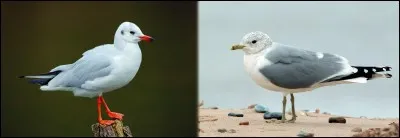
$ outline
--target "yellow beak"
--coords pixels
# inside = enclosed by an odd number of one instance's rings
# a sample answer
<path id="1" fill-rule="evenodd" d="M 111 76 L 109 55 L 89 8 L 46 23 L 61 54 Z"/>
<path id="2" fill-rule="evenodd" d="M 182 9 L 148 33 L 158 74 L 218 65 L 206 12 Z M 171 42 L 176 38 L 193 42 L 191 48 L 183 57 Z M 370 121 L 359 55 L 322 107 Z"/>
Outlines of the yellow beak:
<path id="1" fill-rule="evenodd" d="M 231 47 L 231 50 L 243 49 L 245 46 L 246 48 L 246 46 L 238 44 L 234 45 Z"/>

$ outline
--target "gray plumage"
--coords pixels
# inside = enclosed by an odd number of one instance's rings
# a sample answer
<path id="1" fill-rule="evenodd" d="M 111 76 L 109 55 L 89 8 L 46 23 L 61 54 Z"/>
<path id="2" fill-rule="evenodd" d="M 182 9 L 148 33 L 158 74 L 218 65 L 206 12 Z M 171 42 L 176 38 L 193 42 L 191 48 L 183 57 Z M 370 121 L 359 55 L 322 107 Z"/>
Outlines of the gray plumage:
<path id="1" fill-rule="evenodd" d="M 73 64 L 69 65 L 69 69 L 64 71 L 54 78 L 50 85 L 69 87 L 82 88 L 82 87 L 82 85 L 88 81 L 91 81 L 97 78 L 102 78 L 100 77 L 108 76 L 111 72 L 112 71 L 111 64 L 111 60 L 108 58 L 103 58 L 103 55 L 97 54 L 90 54 L 92 55 L 87 55 L 83 57 L 77 61 Z M 92 90 L 96 90 L 100 88 L 92 87 L 90 88 L 83 88 L 84 89 Z"/>
<path id="2" fill-rule="evenodd" d="M 387 74 L 380 74 L 376 72 L 390 71 L 391 67 L 355 66 L 351 66 L 345 58 L 338 55 L 326 53 L 310 51 L 285 45 L 274 42 L 272 40 L 268 35 L 259 31 L 246 34 L 243 38 L 240 44 L 233 45 L 232 50 L 242 49 L 245 54 L 244 57 L 244 62 L 245 68 L 251 77 L 259 86 L 272 91 L 280 92 L 283 94 L 282 107 L 282 121 L 285 122 L 286 95 L 290 94 L 292 106 L 292 119 L 287 122 L 295 122 L 296 118 L 296 112 L 294 104 L 294 97 L 293 93 L 306 92 L 324 86 L 331 86 L 339 84 L 354 83 L 365 83 L 369 80 L 377 78 L 389 78 L 393 75 Z"/>
<path id="3" fill-rule="evenodd" d="M 280 87 L 291 89 L 303 88 L 307 88 L 317 83 L 336 76 L 331 76 L 338 73 L 344 69 L 343 62 L 348 62 L 339 56 L 327 53 L 319 53 L 323 55 L 323 58 L 318 58 L 317 52 L 314 52 L 296 48 L 280 44 L 277 44 L 272 50 L 265 55 L 265 58 L 273 63 L 260 68 L 260 72 L 274 84 Z"/>

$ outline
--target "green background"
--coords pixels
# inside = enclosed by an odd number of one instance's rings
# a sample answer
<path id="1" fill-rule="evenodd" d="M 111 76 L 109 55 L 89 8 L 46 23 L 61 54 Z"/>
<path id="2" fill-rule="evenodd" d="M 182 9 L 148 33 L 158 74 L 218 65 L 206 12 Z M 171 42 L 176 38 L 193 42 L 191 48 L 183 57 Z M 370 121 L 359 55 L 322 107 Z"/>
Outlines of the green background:
<path id="1" fill-rule="evenodd" d="M 111 44 L 117 27 L 124 21 L 129 21 L 138 25 L 144 33 L 156 39 L 153 43 L 140 42 L 143 55 L 142 64 L 135 78 L 127 86 L 104 95 L 106 101 L 112 111 L 124 113 L 124 124 L 129 126 L 134 136 L 197 136 L 197 26 L 197 7 L 196 2 L 18 2 L 1 2 L 1 136 L 93 136 L 90 126 L 97 122 L 97 107 L 96 98 L 74 97 L 72 93 L 60 91 L 52 92 L 42 92 L 37 85 L 30 84 L 25 80 L 16 78 L 21 75 L 44 73 L 61 64 L 69 64 L 80 58 L 83 52 L 101 44 Z M 103 117 L 107 118 L 103 108 Z"/>

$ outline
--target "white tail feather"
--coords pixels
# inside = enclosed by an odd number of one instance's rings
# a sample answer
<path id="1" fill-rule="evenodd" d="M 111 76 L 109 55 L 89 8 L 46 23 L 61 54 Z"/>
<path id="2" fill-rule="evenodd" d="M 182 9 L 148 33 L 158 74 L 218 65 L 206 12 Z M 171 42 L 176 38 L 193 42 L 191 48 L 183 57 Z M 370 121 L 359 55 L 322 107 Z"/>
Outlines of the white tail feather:
<path id="1" fill-rule="evenodd" d="M 356 83 L 367 83 L 367 78 L 361 77 L 357 78 L 356 78 L 345 80 L 342 81 L 346 81 Z"/>

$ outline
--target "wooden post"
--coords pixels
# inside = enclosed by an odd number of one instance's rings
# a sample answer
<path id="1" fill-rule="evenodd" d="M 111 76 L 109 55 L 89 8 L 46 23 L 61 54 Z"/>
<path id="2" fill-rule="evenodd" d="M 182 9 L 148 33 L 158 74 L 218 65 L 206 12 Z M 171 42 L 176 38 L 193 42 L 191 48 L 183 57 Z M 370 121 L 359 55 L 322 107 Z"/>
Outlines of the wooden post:
<path id="1" fill-rule="evenodd" d="M 128 126 L 123 126 L 123 125 L 122 121 L 118 120 L 115 120 L 115 123 L 111 124 L 113 125 L 104 126 L 106 125 L 101 125 L 98 123 L 94 124 L 91 126 L 94 137 L 133 137 L 131 132 Z"/>

